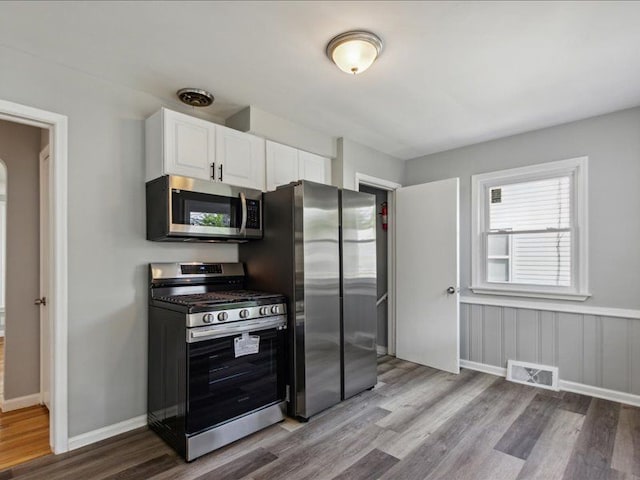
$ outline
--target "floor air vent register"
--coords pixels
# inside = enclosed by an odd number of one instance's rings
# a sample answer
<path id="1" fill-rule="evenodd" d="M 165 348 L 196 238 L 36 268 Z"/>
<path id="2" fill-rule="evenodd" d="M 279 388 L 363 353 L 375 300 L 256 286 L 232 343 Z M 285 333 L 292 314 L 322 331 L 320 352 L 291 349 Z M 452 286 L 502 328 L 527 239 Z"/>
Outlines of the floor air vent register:
<path id="1" fill-rule="evenodd" d="M 508 360 L 507 375 L 507 380 L 528 385 L 558 391 L 558 369 L 557 367 L 519 361 Z"/>

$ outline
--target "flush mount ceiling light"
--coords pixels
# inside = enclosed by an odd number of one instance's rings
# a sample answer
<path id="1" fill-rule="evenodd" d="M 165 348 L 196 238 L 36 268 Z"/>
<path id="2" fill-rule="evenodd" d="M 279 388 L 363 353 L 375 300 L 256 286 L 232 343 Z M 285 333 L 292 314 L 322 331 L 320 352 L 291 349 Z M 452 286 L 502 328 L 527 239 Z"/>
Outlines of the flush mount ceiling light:
<path id="1" fill-rule="evenodd" d="M 336 36 L 328 44 L 326 48 L 326 54 L 341 70 L 347 73 L 356 75 L 361 73 L 370 67 L 382 51 L 383 44 L 381 39 L 373 33 L 366 31 L 349 31 Z"/>
<path id="2" fill-rule="evenodd" d="M 177 91 L 176 93 L 180 100 L 184 103 L 191 106 L 196 107 L 204 107 L 208 106 L 212 104 L 214 100 L 214 96 L 206 90 L 194 88 L 184 88 Z"/>

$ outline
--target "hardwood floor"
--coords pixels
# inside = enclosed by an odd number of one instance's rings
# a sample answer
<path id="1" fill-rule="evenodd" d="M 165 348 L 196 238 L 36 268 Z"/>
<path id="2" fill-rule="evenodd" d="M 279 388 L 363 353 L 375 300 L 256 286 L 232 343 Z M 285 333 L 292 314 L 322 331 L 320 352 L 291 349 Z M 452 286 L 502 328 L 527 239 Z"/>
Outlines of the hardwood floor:
<path id="1" fill-rule="evenodd" d="M 51 453 L 49 442 L 49 417 L 48 410 L 43 406 L 35 406 L 0 414 L 0 470 L 46 455 Z M 0 473 L 0 479 L 12 477 L 4 477 Z"/>
<path id="2" fill-rule="evenodd" d="M 44 457 L 0 472 L 0 479 L 82 479 L 224 480 L 320 479 L 325 480 L 418 479 L 475 480 L 576 479 L 640 480 L 640 409 L 576 394 L 552 392 L 507 382 L 501 378 L 466 370 L 457 376 L 384 356 L 379 362 L 379 383 L 374 390 L 365 392 L 301 424 L 291 420 L 273 426 L 188 464 L 179 459 L 156 435 L 144 428 L 62 455 Z"/>
<path id="3" fill-rule="evenodd" d="M 8 412 L 0 412 L 0 471 L 8 468 L 51 453 L 49 442 L 49 417 L 48 410 L 41 405 Z M 3 392 L 4 352 L 4 338 L 0 338 L 0 392 Z M 0 473 L 0 479 L 12 478 L 6 474 Z"/>

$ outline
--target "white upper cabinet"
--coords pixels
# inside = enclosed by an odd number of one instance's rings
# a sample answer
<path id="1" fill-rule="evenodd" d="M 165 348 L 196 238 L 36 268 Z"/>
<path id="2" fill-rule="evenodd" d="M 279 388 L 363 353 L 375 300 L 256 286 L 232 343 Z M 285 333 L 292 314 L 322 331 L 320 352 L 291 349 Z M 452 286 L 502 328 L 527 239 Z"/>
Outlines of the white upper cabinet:
<path id="1" fill-rule="evenodd" d="M 330 159 L 304 151 L 299 151 L 299 174 L 301 179 L 307 180 L 319 183 L 330 184 L 331 182 L 331 164 Z"/>
<path id="2" fill-rule="evenodd" d="M 215 124 L 163 108 L 155 114 L 146 120 L 146 157 L 147 181 L 166 174 L 170 174 L 202 179 L 206 180 L 211 178 L 213 164 L 215 160 Z"/>
<path id="3" fill-rule="evenodd" d="M 275 190 L 278 185 L 285 185 L 300 178 L 299 171 L 299 163 L 298 150 L 288 146 L 269 141 L 266 141 L 266 150 L 267 190 Z"/>
<path id="4" fill-rule="evenodd" d="M 146 120 L 146 181 L 165 175 L 176 175 L 224 183 L 242 187 L 265 190 L 265 140 L 258 137 L 215 124 L 211 122 L 163 108 Z"/>
<path id="5" fill-rule="evenodd" d="M 222 126 L 216 125 L 216 181 L 253 189 L 264 190 L 265 186 L 265 140 L 255 136 Z"/>
<path id="6" fill-rule="evenodd" d="M 266 163 L 267 177 L 266 182 L 267 190 L 275 190 L 277 186 L 284 185 L 297 180 L 303 179 L 321 183 L 330 184 L 331 180 L 331 166 L 330 159 L 270 141 L 266 141 Z"/>

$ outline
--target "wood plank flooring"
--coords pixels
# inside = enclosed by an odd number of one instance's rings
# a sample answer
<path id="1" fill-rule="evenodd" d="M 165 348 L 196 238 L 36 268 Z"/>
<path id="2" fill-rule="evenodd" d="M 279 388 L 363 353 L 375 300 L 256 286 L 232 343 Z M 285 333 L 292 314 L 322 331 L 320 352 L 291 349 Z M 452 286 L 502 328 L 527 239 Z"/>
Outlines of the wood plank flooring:
<path id="1" fill-rule="evenodd" d="M 51 453 L 49 442 L 49 417 L 48 410 L 41 405 L 8 412 L 0 412 L 0 471 L 8 468 Z M 3 390 L 4 354 L 4 338 L 0 338 L 0 394 Z M 0 473 L 0 480 L 11 477 L 4 473 Z"/>
<path id="2" fill-rule="evenodd" d="M 35 406 L 9 412 L 0 412 L 0 470 L 46 455 L 51 453 L 49 442 L 49 417 L 48 410 L 43 406 Z M 0 479 L 4 478 L 0 474 Z"/>
<path id="3" fill-rule="evenodd" d="M 376 387 L 318 415 L 303 425 L 291 420 L 273 426 L 188 464 L 184 462 L 152 432 L 144 428 L 59 456 L 50 455 L 0 472 L 0 479 L 61 479 L 246 480 L 304 479 L 331 480 L 414 479 L 491 480 L 587 480 L 591 479 L 640 480 L 640 408 L 574 394 L 551 392 L 505 381 L 500 378 L 466 370 L 454 375 L 388 357 L 379 359 L 379 383 Z"/>

